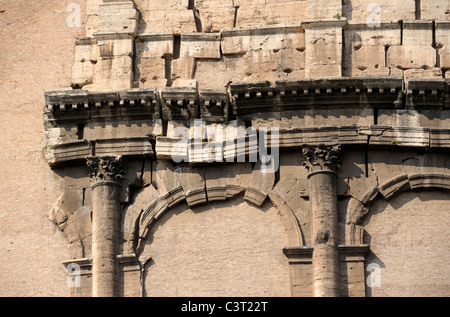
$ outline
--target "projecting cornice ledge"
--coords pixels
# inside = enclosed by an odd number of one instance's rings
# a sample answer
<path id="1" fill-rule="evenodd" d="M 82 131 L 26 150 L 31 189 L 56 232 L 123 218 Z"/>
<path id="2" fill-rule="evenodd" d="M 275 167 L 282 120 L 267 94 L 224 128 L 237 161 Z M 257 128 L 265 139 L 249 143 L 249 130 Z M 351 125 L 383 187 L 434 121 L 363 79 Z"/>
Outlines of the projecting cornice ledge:
<path id="1" fill-rule="evenodd" d="M 85 158 L 92 155 L 143 156 L 167 159 L 171 157 L 171 143 L 186 147 L 181 150 L 189 157 L 195 142 L 190 138 L 185 144 L 181 144 L 163 128 L 165 123 L 172 122 L 176 125 L 183 125 L 189 128 L 194 119 L 200 119 L 207 124 L 223 124 L 224 129 L 232 122 L 250 121 L 256 130 L 266 126 L 279 128 L 279 149 L 284 150 L 301 149 L 304 144 L 339 144 L 343 146 L 358 146 L 394 149 L 409 148 L 429 150 L 448 150 L 450 146 L 450 98 L 449 79 L 411 79 L 405 87 L 402 79 L 393 77 L 374 77 L 370 78 L 333 78 L 251 83 L 232 83 L 225 89 L 205 89 L 197 87 L 167 87 L 160 90 L 153 88 L 98 92 L 79 90 L 51 91 L 45 93 L 44 122 L 44 154 L 51 167 L 78 162 L 84 163 Z M 327 116 L 317 124 L 307 125 L 297 122 L 293 118 L 323 116 L 324 112 Z M 335 120 L 344 114 L 346 121 Z M 276 123 L 289 123 L 285 126 Z M 223 152 L 224 158 L 229 154 Z"/>

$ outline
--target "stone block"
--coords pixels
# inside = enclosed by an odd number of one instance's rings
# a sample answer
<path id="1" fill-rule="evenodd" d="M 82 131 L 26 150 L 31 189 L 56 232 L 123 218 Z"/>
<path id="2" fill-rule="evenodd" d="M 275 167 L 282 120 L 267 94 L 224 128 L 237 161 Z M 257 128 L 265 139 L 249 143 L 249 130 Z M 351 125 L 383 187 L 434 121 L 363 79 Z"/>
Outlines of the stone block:
<path id="1" fill-rule="evenodd" d="M 182 33 L 192 32 L 196 32 L 197 28 L 195 20 L 193 11 L 189 10 L 170 10 L 165 12 L 165 31 L 168 31 L 178 35 Z"/>
<path id="2" fill-rule="evenodd" d="M 185 57 L 181 57 L 177 59 L 172 60 L 171 77 L 171 81 L 174 82 L 180 79 L 193 79 L 195 66 L 196 64 L 195 58 L 191 56 L 187 56 Z"/>
<path id="3" fill-rule="evenodd" d="M 207 201 L 207 197 L 205 189 L 204 171 L 198 168 L 177 166 L 175 169 L 175 174 L 178 180 L 184 191 L 185 196 L 187 204 L 191 207 L 206 203 Z"/>
<path id="4" fill-rule="evenodd" d="M 188 10 L 184 7 L 174 7 L 166 9 L 166 10 L 152 3 L 153 7 L 141 12 L 143 19 L 146 23 L 140 28 L 140 32 L 145 33 L 167 33 L 167 32 L 178 35 L 185 32 L 196 32 L 197 30 L 193 10 Z"/>
<path id="5" fill-rule="evenodd" d="M 162 135 L 162 121 L 158 119 L 154 120 L 148 120 L 136 121 L 132 120 L 128 121 L 110 122 L 94 122 L 86 124 L 84 130 L 84 139 L 88 140 L 109 139 L 119 138 L 138 137 L 149 135 L 156 136 Z"/>
<path id="6" fill-rule="evenodd" d="M 447 129 L 433 129 L 431 130 L 430 131 L 430 147 L 434 149 L 443 148 L 447 149 L 450 148 L 450 131 Z"/>
<path id="7" fill-rule="evenodd" d="M 420 127 L 434 129 L 444 129 L 450 126 L 450 110 L 430 110 L 426 109 L 420 110 L 381 110 L 380 108 L 378 115 L 378 124 L 396 127 Z"/>
<path id="8" fill-rule="evenodd" d="M 243 2 L 238 5 L 235 0 L 235 7 L 238 7 L 236 17 L 236 27 L 259 26 L 267 25 L 265 26 L 288 24 L 296 24 L 306 17 L 306 6 L 304 1 L 272 1 L 268 2 L 248 1 Z"/>
<path id="9" fill-rule="evenodd" d="M 202 31 L 208 33 L 214 33 L 218 32 L 223 29 L 228 28 L 232 28 L 234 25 L 235 10 L 234 3 L 236 1 L 230 0 L 222 1 L 218 2 L 213 0 L 197 0 L 195 3 L 195 8 L 198 12 L 198 15 L 201 22 L 202 27 Z"/>
<path id="10" fill-rule="evenodd" d="M 304 48 L 305 42 L 303 33 L 299 24 L 296 26 L 286 26 L 282 25 L 278 26 L 267 26 L 249 27 L 237 29 L 227 29 L 222 31 L 222 51 L 224 55 L 242 55 L 252 51 L 278 51 L 288 46 L 297 49 Z"/>
<path id="11" fill-rule="evenodd" d="M 303 21 L 302 24 L 305 28 L 306 55 L 305 58 L 305 76 L 308 78 L 333 77 L 341 77 L 342 73 L 342 42 L 343 44 L 342 28 L 346 22 L 345 20 L 326 20 L 322 21 Z"/>
<path id="12" fill-rule="evenodd" d="M 268 194 L 272 189 L 275 184 L 275 173 L 264 171 L 264 167 L 262 166 L 260 161 L 258 161 L 255 166 L 253 170 L 251 178 L 244 196 L 245 200 L 254 204 L 261 207 L 266 199 Z"/>
<path id="13" fill-rule="evenodd" d="M 145 88 L 156 87 L 159 89 L 166 86 L 168 82 L 167 77 L 167 63 L 170 62 L 163 58 L 158 57 L 150 58 L 145 58 L 142 56 L 136 58 L 136 62 L 134 70 L 134 79 L 139 79 L 138 84 L 140 88 Z"/>
<path id="14" fill-rule="evenodd" d="M 341 156 L 341 164 L 337 171 L 337 194 L 342 196 L 346 196 L 350 195 L 351 188 L 353 180 L 365 178 L 365 155 L 363 151 L 353 151 L 349 150 L 343 152 Z"/>
<path id="15" fill-rule="evenodd" d="M 221 60 L 211 59 L 200 59 L 196 61 L 196 67 L 195 78 L 198 82 L 200 87 L 208 89 L 224 89 L 228 82 L 239 80 L 239 78 L 243 78 L 243 69 L 242 56 L 232 55 L 234 56 L 224 56 Z"/>
<path id="16" fill-rule="evenodd" d="M 447 46 L 439 50 L 440 61 L 440 65 L 442 68 L 449 69 L 450 69 L 450 46 Z"/>
<path id="17" fill-rule="evenodd" d="M 175 175 L 175 170 L 172 164 L 172 162 L 164 160 L 158 160 L 153 162 L 153 174 L 152 181 L 160 196 L 167 197 L 166 201 L 167 201 L 168 206 L 172 206 L 180 202 L 185 198 L 183 190 L 180 183 L 178 179 Z"/>
<path id="18" fill-rule="evenodd" d="M 435 36 L 436 46 L 440 48 L 443 47 L 448 46 L 446 47 L 450 46 L 450 32 L 449 34 L 450 26 L 450 22 L 436 21 L 435 24 Z"/>
<path id="19" fill-rule="evenodd" d="M 414 1 L 403 2 L 383 0 L 384 1 L 362 0 L 344 0 L 342 10 L 343 10 L 342 14 L 350 23 L 364 23 L 376 26 L 377 21 L 384 22 L 405 20 L 414 20 L 416 10 Z"/>
<path id="20" fill-rule="evenodd" d="M 83 201 L 83 190 L 73 189 L 71 190 L 67 190 L 60 196 L 58 200 L 53 206 L 48 215 L 49 219 L 58 226 L 59 226 L 67 221 L 69 217 L 82 207 Z"/>
<path id="21" fill-rule="evenodd" d="M 421 19 L 429 20 L 446 21 L 450 21 L 450 3 L 445 0 L 421 0 Z"/>
<path id="22" fill-rule="evenodd" d="M 209 202 L 227 200 L 227 185 L 223 176 L 225 170 L 221 167 L 205 167 L 205 179 L 207 198 Z"/>
<path id="23" fill-rule="evenodd" d="M 154 34 L 142 34 L 137 37 L 136 43 L 136 47 L 137 57 L 141 56 L 142 59 L 149 58 L 162 58 L 166 57 L 173 56 L 174 42 L 174 35 L 171 33 L 156 33 Z"/>
<path id="24" fill-rule="evenodd" d="M 252 126 L 258 129 L 261 127 L 278 127 L 281 129 L 294 129 L 300 127 L 304 128 L 325 127 L 360 126 L 368 126 L 374 124 L 374 118 L 373 109 L 359 109 L 355 111 L 348 109 L 335 109 L 331 110 L 317 109 L 312 110 L 285 111 L 278 119 L 277 114 L 272 112 L 256 114 L 252 116 Z"/>
<path id="25" fill-rule="evenodd" d="M 151 0 L 153 1 L 148 1 L 148 3 L 146 9 L 151 10 L 181 10 L 179 11 L 187 10 L 189 5 L 189 1 L 187 0 Z"/>
<path id="26" fill-rule="evenodd" d="M 124 89 L 131 88 L 133 79 L 133 62 L 132 57 L 134 53 L 133 44 L 133 39 L 127 35 L 123 36 L 112 37 L 101 35 L 96 35 L 98 42 L 98 55 L 99 57 L 95 68 L 94 83 L 83 87 L 85 89 L 91 91 L 103 91 Z"/>
<path id="27" fill-rule="evenodd" d="M 76 141 L 59 144 L 47 147 L 44 151 L 45 156 L 47 163 L 51 166 L 55 166 L 62 163 L 70 161 L 84 161 L 87 156 L 91 155 L 92 151 L 91 145 L 88 141 L 84 140 L 79 140 L 81 141 Z"/>
<path id="28" fill-rule="evenodd" d="M 401 45 L 402 32 L 401 25 L 398 21 L 386 22 L 381 23 L 379 27 L 371 27 L 365 23 L 353 23 L 346 25 L 344 33 L 346 45 L 351 44 L 358 47 L 367 45 L 370 46 L 386 46 Z"/>
<path id="29" fill-rule="evenodd" d="M 77 127 L 72 125 L 66 125 L 63 127 L 50 127 L 44 131 L 44 136 L 45 146 L 47 147 L 68 142 L 78 141 L 78 134 L 79 132 Z"/>
<path id="30" fill-rule="evenodd" d="M 197 34 L 181 33 L 181 40 L 180 57 L 190 57 L 210 59 L 220 59 L 221 57 L 220 48 L 221 38 L 219 34 Z"/>
<path id="31" fill-rule="evenodd" d="M 400 23 L 396 22 L 386 22 L 375 28 L 370 27 L 366 24 L 350 24 L 346 26 L 344 33 L 345 40 L 344 53 L 344 74 L 351 76 L 383 76 L 392 75 L 391 67 L 386 67 L 386 48 L 393 45 L 401 45 L 401 32 Z"/>
<path id="32" fill-rule="evenodd" d="M 306 1 L 302 1 L 266 0 L 267 12 L 267 18 L 265 24 L 273 25 L 278 24 L 286 24 L 288 25 L 297 24 L 304 19 L 308 18 L 306 6 Z"/>
<path id="33" fill-rule="evenodd" d="M 390 152 L 386 151 L 369 151 L 368 155 L 369 173 L 369 178 L 377 179 L 377 183 L 381 192 L 380 186 L 384 184 L 388 184 L 390 181 L 393 185 L 405 182 L 407 179 L 405 168 L 403 162 L 412 157 L 416 157 L 417 153 L 412 151 L 398 151 L 396 156 L 389 156 Z M 397 180 L 395 182 L 392 180 Z"/>
<path id="34" fill-rule="evenodd" d="M 181 139 L 169 137 L 156 137 L 156 144 L 155 149 L 157 158 L 161 160 L 173 160 L 176 162 L 182 162 L 180 161 L 188 162 L 189 158 L 188 146 L 189 144 L 188 140 Z"/>
<path id="35" fill-rule="evenodd" d="M 433 46 L 433 23 L 428 21 L 403 21 L 403 30 L 402 32 L 403 36 L 403 40 L 402 45 L 411 47 L 418 46 Z"/>
<path id="36" fill-rule="evenodd" d="M 436 63 L 436 51 L 433 47 L 429 46 L 391 46 L 388 50 L 388 65 L 402 69 L 409 69 L 418 68 L 429 69 L 435 67 Z"/>
<path id="37" fill-rule="evenodd" d="M 116 156 L 137 156 L 141 157 L 148 156 L 152 157 L 154 153 L 153 149 L 148 137 L 129 137 L 131 138 L 111 139 L 106 139 L 96 140 L 95 145 L 95 151 L 96 155 L 101 156 L 111 155 Z"/>
<path id="38" fill-rule="evenodd" d="M 330 19 L 336 16 L 342 17 L 342 0 L 333 0 L 329 1 L 325 0 L 306 0 L 306 17 L 309 19 Z"/>
<path id="39" fill-rule="evenodd" d="M 98 15 L 99 21 L 98 33 L 118 33 L 122 32 L 126 33 L 135 34 L 137 30 L 138 20 L 139 16 L 139 12 L 136 10 L 135 5 L 131 0 L 130 2 L 126 2 L 104 3 L 99 5 L 99 11 Z"/>
<path id="40" fill-rule="evenodd" d="M 225 182 L 226 186 L 226 197 L 231 198 L 243 192 L 247 187 L 249 183 L 252 172 L 252 167 L 251 163 L 245 162 L 240 163 L 228 164 L 224 166 L 223 171 L 223 178 Z"/>
<path id="41" fill-rule="evenodd" d="M 412 127 L 397 127 L 388 129 L 380 136 L 375 136 L 371 137 L 370 141 L 370 145 L 386 146 L 409 147 L 424 148 L 429 147 L 430 141 L 430 134 L 429 129 Z"/>
<path id="42" fill-rule="evenodd" d="M 75 59 L 74 63 L 72 67 L 72 87 L 82 87 L 88 84 L 93 84 L 94 65 L 97 61 L 96 51 L 96 41 L 90 38 L 78 38 L 75 43 Z"/>

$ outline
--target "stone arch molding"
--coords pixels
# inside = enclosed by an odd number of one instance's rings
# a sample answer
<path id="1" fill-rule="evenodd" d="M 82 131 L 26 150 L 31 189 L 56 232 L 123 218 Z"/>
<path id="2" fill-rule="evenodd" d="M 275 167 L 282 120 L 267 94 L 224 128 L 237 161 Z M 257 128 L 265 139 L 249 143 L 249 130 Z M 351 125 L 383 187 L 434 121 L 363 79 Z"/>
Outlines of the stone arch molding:
<path id="1" fill-rule="evenodd" d="M 363 239 L 364 229 L 361 224 L 365 218 L 370 212 L 370 205 L 374 203 L 376 199 L 380 196 L 386 200 L 390 200 L 404 192 L 412 191 L 433 189 L 440 190 L 450 190 L 450 174 L 442 173 L 423 173 L 407 174 L 400 174 L 384 183 L 380 186 L 371 188 L 359 199 L 351 196 L 347 209 L 345 228 L 345 241 L 347 245 L 358 245 L 363 244 Z"/>
<path id="2" fill-rule="evenodd" d="M 124 253 L 139 255 L 143 250 L 151 228 L 153 224 L 172 208 L 184 202 L 191 208 L 203 204 L 236 199 L 239 195 L 243 195 L 245 201 L 261 208 L 265 201 L 269 199 L 278 212 L 287 234 L 289 246 L 305 246 L 301 228 L 297 217 L 281 195 L 272 190 L 275 184 L 275 174 L 261 174 L 259 162 L 252 168 L 251 163 L 237 163 L 229 165 L 212 167 L 173 166 L 170 161 L 157 161 L 153 183 L 138 192 L 133 203 L 128 206 L 123 212 L 123 227 Z"/>

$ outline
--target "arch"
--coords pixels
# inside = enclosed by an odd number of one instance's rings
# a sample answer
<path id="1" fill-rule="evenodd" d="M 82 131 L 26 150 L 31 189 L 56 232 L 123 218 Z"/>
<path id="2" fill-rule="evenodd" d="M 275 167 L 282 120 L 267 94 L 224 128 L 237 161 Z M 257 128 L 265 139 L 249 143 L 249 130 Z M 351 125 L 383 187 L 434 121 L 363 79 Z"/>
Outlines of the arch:
<path id="1" fill-rule="evenodd" d="M 290 265 L 282 250 L 287 242 L 287 235 L 283 224 L 280 220 L 278 209 L 268 200 L 260 207 L 249 204 L 240 195 L 229 201 L 224 200 L 201 205 L 191 208 L 184 202 L 166 211 L 151 228 L 143 249 L 138 258 L 141 263 L 145 277 L 141 282 L 148 296 L 164 296 L 172 294 L 179 296 L 215 296 L 221 294 L 228 296 L 289 296 L 291 290 L 290 279 Z"/>
<path id="2" fill-rule="evenodd" d="M 203 197 L 205 189 L 201 188 L 189 191 L 185 191 L 182 186 L 178 186 L 168 191 L 162 195 L 151 185 L 143 190 L 136 198 L 135 203 L 129 206 L 124 212 L 124 240 L 128 242 L 128 251 L 137 255 L 141 252 L 153 224 L 171 209 L 185 201 L 189 207 L 193 207 L 208 203 L 213 203 L 216 201 L 225 201 L 234 199 L 250 189 L 241 185 L 231 183 L 221 187 L 211 188 L 216 193 L 222 191 L 222 195 L 214 195 L 223 198 L 210 200 L 206 199 L 198 199 L 198 197 Z M 300 224 L 295 214 L 283 198 L 277 193 L 273 191 L 266 193 L 255 188 L 251 188 L 252 193 L 264 198 L 263 202 L 268 198 L 276 209 L 285 228 L 287 235 L 289 246 L 304 246 L 305 244 Z M 244 197 L 244 201 L 261 208 L 252 201 Z M 140 204 L 143 208 L 135 205 Z M 140 199 L 141 194 L 144 198 Z"/>
<path id="3" fill-rule="evenodd" d="M 450 174 L 442 173 L 416 173 L 414 174 L 400 174 L 387 181 L 380 186 L 370 189 L 363 195 L 361 200 L 354 197 L 351 198 L 347 210 L 345 228 L 345 239 L 347 245 L 354 245 L 363 244 L 363 237 L 364 229 L 361 225 L 364 219 L 370 212 L 370 205 L 374 203 L 378 196 L 381 196 L 388 201 L 404 192 L 434 189 L 447 191 L 450 190 Z"/>

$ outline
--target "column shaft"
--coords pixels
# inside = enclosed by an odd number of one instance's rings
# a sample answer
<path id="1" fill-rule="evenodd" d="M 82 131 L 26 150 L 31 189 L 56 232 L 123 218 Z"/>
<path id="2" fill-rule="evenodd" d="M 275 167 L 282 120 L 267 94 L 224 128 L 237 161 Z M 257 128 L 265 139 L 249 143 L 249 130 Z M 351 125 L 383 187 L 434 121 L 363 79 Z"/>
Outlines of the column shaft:
<path id="1" fill-rule="evenodd" d="M 318 145 L 320 146 L 304 146 L 303 153 L 306 159 L 304 164 L 310 172 L 308 176 L 309 182 L 309 195 L 312 224 L 312 235 L 313 253 L 312 257 L 313 267 L 313 294 L 317 297 L 335 297 L 340 296 L 340 263 L 338 246 L 339 244 L 339 230 L 337 200 L 337 182 L 334 170 L 339 164 L 340 147 L 336 145 L 332 146 Z"/>
<path id="2" fill-rule="evenodd" d="M 122 163 L 121 158 L 111 157 L 91 157 L 87 159 L 87 164 L 94 172 L 90 175 L 93 179 L 92 192 L 92 201 L 93 205 L 92 218 L 92 297 L 111 297 L 118 296 L 118 280 L 119 280 L 117 259 L 118 251 L 118 245 L 120 237 L 120 185 L 116 180 L 120 178 L 122 172 L 120 169 Z"/>
<path id="3" fill-rule="evenodd" d="M 312 236 L 314 248 L 313 255 L 314 296 L 321 297 L 334 297 L 339 296 L 340 282 L 339 254 L 338 250 L 339 236 L 336 185 L 336 176 L 334 172 L 323 172 L 312 173 L 309 178 L 310 190 L 310 201 L 312 220 Z"/>
<path id="4" fill-rule="evenodd" d="M 92 229 L 92 262 L 93 286 L 92 293 L 94 297 L 112 297 L 117 295 L 116 291 L 118 278 L 118 270 L 116 257 L 118 253 L 117 244 L 120 232 L 120 218 L 119 187 L 117 183 L 107 183 L 105 184 L 95 184 L 93 187 L 93 206 Z"/>

